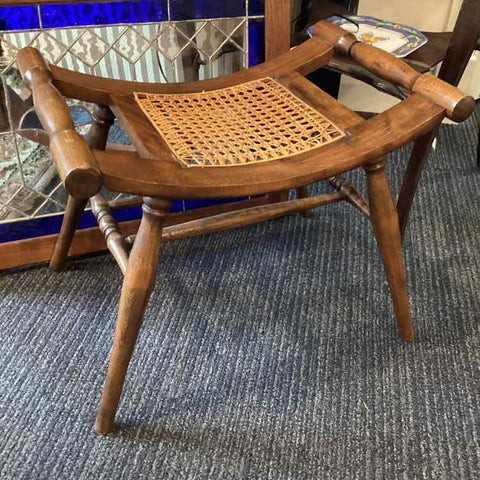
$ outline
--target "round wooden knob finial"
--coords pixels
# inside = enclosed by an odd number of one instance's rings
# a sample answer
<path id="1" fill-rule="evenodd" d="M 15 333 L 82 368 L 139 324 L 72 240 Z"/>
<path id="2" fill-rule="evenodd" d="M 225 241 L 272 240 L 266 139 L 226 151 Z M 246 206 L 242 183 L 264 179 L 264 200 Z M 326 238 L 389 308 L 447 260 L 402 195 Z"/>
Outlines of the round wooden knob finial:
<path id="1" fill-rule="evenodd" d="M 467 119 L 474 111 L 476 106 L 476 102 L 472 96 L 466 96 L 459 100 L 452 111 L 451 119 L 456 122 L 461 122 Z"/>
<path id="2" fill-rule="evenodd" d="M 475 100 L 470 96 L 465 94 L 457 88 L 429 74 L 423 74 L 415 82 L 412 90 L 423 95 L 446 110 L 447 117 L 456 122 L 460 122 L 466 120 L 475 109 Z"/>
<path id="3" fill-rule="evenodd" d="M 73 130 L 65 130 L 52 134 L 50 141 L 50 149 L 54 158 L 58 171 L 65 187 L 71 196 L 78 199 L 88 199 L 95 195 L 100 191 L 102 184 L 102 177 L 92 153 L 80 135 Z"/>

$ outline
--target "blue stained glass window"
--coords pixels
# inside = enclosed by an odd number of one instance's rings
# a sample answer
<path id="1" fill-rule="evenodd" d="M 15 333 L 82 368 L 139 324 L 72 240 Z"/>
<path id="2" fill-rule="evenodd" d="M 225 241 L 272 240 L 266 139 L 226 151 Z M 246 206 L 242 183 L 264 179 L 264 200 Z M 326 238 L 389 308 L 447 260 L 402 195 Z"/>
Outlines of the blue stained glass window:
<path id="1" fill-rule="evenodd" d="M 50 28 L 72 26 L 95 25 L 105 25 L 123 23 L 135 23 L 163 21 L 167 20 L 167 0 L 134 0 L 130 1 L 121 1 L 104 3 L 100 2 L 48 5 L 41 5 L 41 14 L 43 27 Z"/>
<path id="2" fill-rule="evenodd" d="M 249 0 L 249 15 L 263 15 L 264 13 L 264 0 Z"/>
<path id="3" fill-rule="evenodd" d="M 199 18 L 215 18 L 230 17 L 245 16 L 246 12 L 246 4 L 245 0 L 221 0 L 217 1 L 209 0 L 170 0 L 171 20 L 183 20 Z"/>
<path id="4" fill-rule="evenodd" d="M 55 215 L 55 216 L 39 218 L 29 220 L 0 224 L 0 243 L 14 241 L 36 237 L 59 233 L 64 215 Z M 142 215 L 141 207 L 132 207 L 128 208 L 114 210 L 114 216 L 118 222 L 140 219 Z M 79 223 L 78 228 L 83 229 L 97 226 L 97 222 L 91 211 L 85 211 Z M 179 212 L 183 210 L 183 204 L 181 200 L 175 200 L 172 205 L 170 212 Z"/>
<path id="5" fill-rule="evenodd" d="M 249 67 L 256 65 L 265 61 L 265 32 L 264 19 L 255 19 L 249 21 L 248 29 L 249 41 Z"/>
<path id="6" fill-rule="evenodd" d="M 35 6 L 22 6 L 18 7 L 0 7 L 0 30 L 4 31 L 7 30 L 14 30 L 35 29 L 40 28 L 37 10 Z"/>

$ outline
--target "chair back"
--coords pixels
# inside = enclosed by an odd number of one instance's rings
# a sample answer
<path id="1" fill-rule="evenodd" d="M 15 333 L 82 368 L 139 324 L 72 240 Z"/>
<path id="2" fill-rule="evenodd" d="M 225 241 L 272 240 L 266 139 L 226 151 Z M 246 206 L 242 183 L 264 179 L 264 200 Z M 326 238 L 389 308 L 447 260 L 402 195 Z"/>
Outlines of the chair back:
<path id="1" fill-rule="evenodd" d="M 480 0 L 464 0 L 458 16 L 450 42 L 441 68 L 438 77 L 451 84 L 457 86 L 460 81 L 472 54 L 477 47 L 480 36 Z"/>

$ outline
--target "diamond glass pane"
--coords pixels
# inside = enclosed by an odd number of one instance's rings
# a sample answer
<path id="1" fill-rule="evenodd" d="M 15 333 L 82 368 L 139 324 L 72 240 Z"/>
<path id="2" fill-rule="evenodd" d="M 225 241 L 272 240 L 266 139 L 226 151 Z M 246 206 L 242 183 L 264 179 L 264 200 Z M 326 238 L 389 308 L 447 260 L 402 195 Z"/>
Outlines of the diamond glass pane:
<path id="1" fill-rule="evenodd" d="M 0 7 L 0 70 L 2 81 L 0 85 L 0 138 L 2 146 L 0 152 L 0 242 L 5 241 L 4 234 L 16 239 L 33 237 L 30 227 L 42 234 L 57 232 L 61 221 L 50 219 L 41 225 L 35 217 L 53 214 L 62 210 L 66 200 L 66 195 L 47 151 L 32 140 L 45 140 L 45 135 L 32 108 L 31 93 L 23 83 L 15 63 L 17 50 L 34 45 L 52 63 L 71 70 L 105 77 L 148 82 L 168 82 L 191 81 L 219 76 L 248 66 L 248 51 L 253 52 L 247 41 L 246 0 L 227 0 L 220 3 L 207 1 L 171 0 L 169 7 L 167 0 L 118 0 L 108 2 L 103 1 L 75 2 L 60 4 L 53 3 L 39 6 Z M 68 101 L 78 131 L 85 132 L 91 119 L 85 108 L 92 108 L 77 101 Z M 29 220 L 19 229 L 2 222 L 25 218 Z M 119 211 L 118 215 L 125 219 L 130 215 L 137 218 L 139 213 Z M 92 217 L 80 223 L 84 227 L 95 225 Z M 257 11 L 256 3 L 250 0 L 250 15 Z M 179 201 L 174 208 L 181 210 L 185 208 L 185 202 Z M 41 11 L 41 23 L 37 16 Z M 167 21 L 170 12 L 172 21 Z"/>

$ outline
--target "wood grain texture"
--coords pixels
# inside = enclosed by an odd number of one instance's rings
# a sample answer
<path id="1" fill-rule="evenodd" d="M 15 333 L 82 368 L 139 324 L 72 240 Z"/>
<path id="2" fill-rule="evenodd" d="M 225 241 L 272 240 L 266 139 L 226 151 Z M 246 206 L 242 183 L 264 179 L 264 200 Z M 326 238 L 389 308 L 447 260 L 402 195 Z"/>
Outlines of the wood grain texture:
<path id="1" fill-rule="evenodd" d="M 428 39 L 428 43 L 404 59 L 410 65 L 421 73 L 426 73 L 435 65 L 443 61 L 439 74 L 440 79 L 449 83 L 453 86 L 457 86 L 474 49 L 479 49 L 480 33 L 480 2 L 476 0 L 464 0 L 457 19 L 453 32 L 424 32 Z M 436 132 L 436 129 L 419 137 L 415 142 L 403 182 L 397 203 L 402 237 L 407 227 L 408 218 L 422 172 Z M 450 118 L 459 121 L 467 117 L 473 106 L 473 99 L 468 97 L 461 97 L 457 90 L 452 90 L 445 83 L 441 84 L 428 77 L 419 76 L 412 88 L 433 100 L 446 109 Z M 346 74 L 369 84 L 381 91 L 389 94 L 397 98 L 404 99 L 408 94 L 407 90 L 402 90 L 374 74 L 357 62 L 344 55 L 336 54 L 329 63 L 328 67 L 337 72 Z M 480 131 L 479 133 L 478 163 L 480 166 Z M 439 91 L 446 88 L 449 92 Z"/>
<path id="2" fill-rule="evenodd" d="M 410 156 L 409 162 L 406 169 L 402 183 L 397 201 L 397 210 L 399 218 L 400 231 L 403 239 L 408 225 L 408 220 L 415 194 L 432 145 L 439 128 L 436 128 L 418 138 L 414 143 Z"/>
<path id="3" fill-rule="evenodd" d="M 109 201 L 108 204 L 110 208 L 115 209 L 129 207 L 141 206 L 143 202 L 143 201 L 142 197 L 138 196 L 130 196 L 132 197 L 127 197 Z"/>
<path id="4" fill-rule="evenodd" d="M 462 6 L 460 10 L 443 61 L 438 77 L 452 85 L 457 86 L 461 79 L 468 63 L 474 50 L 479 49 L 480 33 L 480 2 L 477 0 L 463 0 Z"/>
<path id="5" fill-rule="evenodd" d="M 408 91 L 390 83 L 375 75 L 359 64 L 349 56 L 342 55 L 337 53 L 332 58 L 329 63 L 325 68 L 333 72 L 343 75 L 347 75 L 352 78 L 359 80 L 375 88 L 380 91 L 388 94 L 403 101 L 408 95 Z"/>
<path id="6" fill-rule="evenodd" d="M 452 36 L 452 32 L 421 32 L 427 37 L 428 41 L 424 46 L 408 55 L 404 59 L 408 64 L 421 73 L 426 73 L 439 63 L 443 61 Z"/>
<path id="7" fill-rule="evenodd" d="M 52 270 L 58 272 L 62 270 L 65 265 L 69 250 L 75 234 L 75 231 L 85 208 L 87 200 L 77 200 L 69 194 L 66 210 L 59 237 L 54 249 L 50 266 Z M 112 112 L 107 107 L 95 106 L 92 115 L 93 121 L 86 138 L 89 148 L 95 148 L 104 149 L 107 143 L 108 133 L 114 119 Z M 102 231 L 111 234 L 111 229 L 107 228 L 107 219 L 99 210 L 96 214 L 98 219 L 102 220 Z M 111 238 L 107 241 L 108 248 L 117 247 L 119 241 L 115 236 L 110 235 Z M 119 253 L 118 261 L 122 261 L 122 257 Z M 112 250 L 117 253 L 116 249 Z"/>
<path id="8" fill-rule="evenodd" d="M 114 122 L 115 117 L 112 111 L 106 106 L 96 104 L 93 106 L 92 113 L 92 124 L 89 130 L 85 136 L 85 140 L 90 148 L 104 150 L 107 144 L 109 131 Z"/>
<path id="9" fill-rule="evenodd" d="M 54 234 L 40 237 L 4 243 L 0 243 L 0 270 L 4 270 L 27 265 L 46 262 L 50 260 L 54 246 L 60 234 Z M 171 214 L 165 219 L 165 226 L 169 226 L 227 212 L 269 203 L 269 199 L 265 197 L 259 197 L 252 199 L 222 204 Z M 106 250 L 107 246 L 103 235 L 98 227 L 77 230 L 69 251 L 69 256 L 76 256 Z M 125 237 L 136 234 L 140 223 L 139 219 L 120 223 L 119 227 Z"/>
<path id="10" fill-rule="evenodd" d="M 413 69 L 404 62 L 387 52 L 362 42 L 358 41 L 354 35 L 335 25 L 325 20 L 323 20 L 315 24 L 313 31 L 314 35 L 334 45 L 335 49 L 339 54 L 348 55 L 371 73 L 385 80 L 410 90 L 420 74 Z"/>
<path id="11" fill-rule="evenodd" d="M 164 228 L 162 235 L 162 241 L 169 241 L 242 227 L 253 224 L 262 222 L 294 213 L 308 211 L 314 208 L 345 200 L 345 195 L 340 192 L 335 192 L 323 195 L 292 200 L 283 200 L 273 203 L 220 214 L 213 216 L 198 219 Z M 133 243 L 135 236 L 131 236 L 128 240 L 129 243 Z"/>
<path id="12" fill-rule="evenodd" d="M 421 75 L 416 71 L 404 62 L 385 51 L 368 44 L 357 42 L 352 47 L 350 51 L 350 56 L 370 72 L 387 81 L 411 91 L 416 81 Z"/>
<path id="13" fill-rule="evenodd" d="M 52 257 L 53 251 L 60 234 L 49 235 L 10 242 L 0 243 L 0 270 L 5 270 L 28 265 L 49 262 Z M 107 249 L 104 236 L 97 226 L 92 228 L 77 230 L 68 253 L 69 257 L 79 256 L 96 252 L 100 252 Z M 139 220 L 135 220 L 121 223 L 122 233 L 127 236 L 135 234 L 138 230 L 140 222 Z"/>
<path id="14" fill-rule="evenodd" d="M 368 191 L 370 202 L 370 211 L 373 228 L 384 266 L 392 298 L 400 336 L 404 340 L 410 342 L 414 341 L 414 331 L 406 286 L 406 279 L 397 212 L 391 194 L 385 170 L 385 159 L 379 163 L 366 166 Z"/>
<path id="15" fill-rule="evenodd" d="M 72 132 L 65 112 L 49 111 L 62 105 L 60 92 L 74 98 L 99 104 L 94 113 L 94 126 L 87 138 L 92 150 L 98 175 L 109 190 L 143 197 L 143 216 L 129 257 L 108 203 L 99 197 L 93 199 L 94 211 L 111 249 L 125 273 L 112 352 L 95 428 L 98 433 L 105 434 L 111 431 L 129 364 L 154 282 L 161 242 L 238 227 L 347 199 L 371 219 L 390 288 L 401 338 L 412 342 L 414 335 L 407 293 L 397 212 L 393 203 L 385 171 L 385 155 L 436 128 L 445 116 L 462 119 L 468 115 L 472 103 L 461 92 L 427 76 L 423 76 L 391 55 L 357 41 L 352 35 L 327 22 L 319 22 L 315 27 L 315 37 L 289 52 L 288 0 L 267 0 L 267 34 L 271 39 L 267 63 L 226 77 L 198 82 L 164 85 L 141 84 L 97 78 L 52 67 L 53 77 L 38 53 L 31 49 L 24 50 L 19 62 L 25 77 L 36 93 L 43 123 L 49 134 L 59 168 L 71 168 L 72 163 L 87 164 L 83 154 L 72 139 L 70 150 L 63 132 Z M 272 76 L 307 106 L 327 117 L 341 133 L 336 141 L 296 154 L 287 149 L 284 157 L 271 162 L 238 165 L 233 168 L 183 168 L 161 134 L 157 131 L 136 102 L 133 93 L 188 93 L 217 89 Z M 405 100 L 387 111 L 365 121 L 302 77 L 330 60 L 334 50 L 351 58 L 369 72 L 412 92 Z M 248 209 L 219 212 L 220 208 L 177 216 L 189 220 L 181 225 L 168 225 L 169 211 L 173 199 L 213 198 L 262 195 L 261 204 Z M 362 166 L 366 169 L 371 211 L 355 190 L 337 175 Z M 328 178 L 339 191 L 321 196 L 287 201 L 290 188 L 300 188 L 300 196 L 305 196 L 305 186 Z M 132 142 L 135 150 L 114 146 L 104 151 L 113 113 Z M 321 134 L 315 129 L 284 143 L 304 141 Z M 66 222 L 65 233 L 73 232 L 74 217 Z M 201 137 L 194 132 L 187 140 L 193 144 Z M 64 245 L 61 252 L 65 259 L 68 249 Z M 242 121 L 241 109 L 235 121 Z M 88 151 L 86 143 L 78 137 Z"/>
<path id="16" fill-rule="evenodd" d="M 91 200 L 92 212 L 95 216 L 100 229 L 104 235 L 108 249 L 112 254 L 123 274 L 126 272 L 128 263 L 128 251 L 118 224 L 113 215 L 113 213 L 107 201 L 105 201 L 101 195 L 95 195 Z"/>
<path id="17" fill-rule="evenodd" d="M 95 423 L 95 429 L 97 433 L 104 435 L 111 431 L 118 406 L 126 374 L 149 298 L 153 288 L 159 257 L 163 224 L 163 220 L 170 207 L 170 203 L 151 199 L 146 199 L 139 231 L 131 253 L 123 283 L 113 345 L 106 379 L 100 404 L 100 408 Z"/>
<path id="18" fill-rule="evenodd" d="M 54 272 L 59 272 L 64 268 L 70 247 L 77 227 L 87 203 L 87 200 L 79 200 L 69 195 L 67 202 L 66 209 L 63 220 L 60 234 L 59 234 L 51 256 L 50 267 Z"/>
<path id="19" fill-rule="evenodd" d="M 171 198 L 212 198 L 256 195 L 285 190 L 313 183 L 358 167 L 389 152 L 427 132 L 439 124 L 445 115 L 444 110 L 419 94 L 413 94 L 409 98 L 388 110 L 367 121 L 356 120 L 350 116 L 343 116 L 349 125 L 356 123 L 348 129 L 348 134 L 345 138 L 315 150 L 288 158 L 251 166 L 238 166 L 231 168 L 193 169 L 180 167 L 163 148 L 155 129 L 148 126 L 148 120 L 143 120 L 136 115 L 134 105 L 128 105 L 128 98 L 122 104 L 116 99 L 118 109 L 123 112 L 117 115 L 122 126 L 128 133 L 134 132 L 131 138 L 134 142 L 140 137 L 148 156 L 153 158 L 143 157 L 131 152 L 96 151 L 95 155 L 102 172 L 105 185 L 110 190 L 138 195 Z M 336 101 L 332 99 L 324 104 L 337 105 Z M 329 113 L 331 119 L 335 121 L 333 108 Z M 301 86 L 295 93 L 302 92 Z M 310 87 L 320 92 L 315 86 Z"/>
<path id="20" fill-rule="evenodd" d="M 69 194 L 78 199 L 87 199 L 96 194 L 102 188 L 101 175 L 93 155 L 82 137 L 75 131 L 68 107 L 63 97 L 53 85 L 51 72 L 38 50 L 30 47 L 20 50 L 17 56 L 17 63 L 24 80 L 32 91 L 35 108 L 39 118 L 50 139 L 50 149 L 62 181 Z"/>
<path id="21" fill-rule="evenodd" d="M 340 175 L 328 178 L 329 184 L 337 190 L 345 195 L 347 201 L 353 206 L 359 210 L 362 214 L 368 218 L 370 218 L 369 205 L 365 200 L 351 184 L 344 178 Z"/>
<path id="22" fill-rule="evenodd" d="M 475 101 L 472 96 L 466 95 L 456 87 L 447 83 L 432 75 L 428 74 L 422 74 L 415 82 L 413 86 L 412 91 L 420 93 L 445 109 L 447 113 L 448 118 L 456 122 L 461 122 L 467 119 L 473 112 L 475 108 Z"/>
<path id="23" fill-rule="evenodd" d="M 472 113 L 475 106 L 474 98 L 465 94 L 458 89 L 428 74 L 421 74 L 415 70 L 402 60 L 383 50 L 356 40 L 354 36 L 327 21 L 320 21 L 314 27 L 314 35 L 335 45 L 335 50 L 341 54 L 348 55 L 370 73 L 385 81 L 403 88 L 409 91 L 421 93 L 421 94 L 446 110 L 447 117 L 455 121 L 463 121 Z"/>
<path id="24" fill-rule="evenodd" d="M 265 57 L 267 61 L 271 60 L 290 49 L 291 35 L 291 27 L 290 0 L 265 0 Z"/>
<path id="25" fill-rule="evenodd" d="M 109 105 L 110 95 L 130 95 L 134 92 L 155 93 L 165 94 L 170 93 L 189 93 L 213 90 L 240 84 L 247 81 L 264 78 L 270 76 L 280 76 L 290 72 L 297 72 L 306 75 L 327 64 L 333 54 L 333 49 L 332 45 L 317 38 L 311 38 L 294 49 L 284 53 L 269 61 L 248 69 L 239 71 L 226 76 L 206 80 L 165 84 L 161 83 L 144 83 L 103 78 L 71 71 L 55 66 L 50 66 L 55 86 L 64 96 L 102 105 Z"/>
<path id="26" fill-rule="evenodd" d="M 308 191 L 308 187 L 306 184 L 305 186 L 297 187 L 296 190 L 296 194 L 298 199 L 302 199 L 310 197 L 309 196 Z M 300 212 L 303 216 L 308 217 L 313 215 L 313 212 L 309 209 L 307 209 Z"/>

